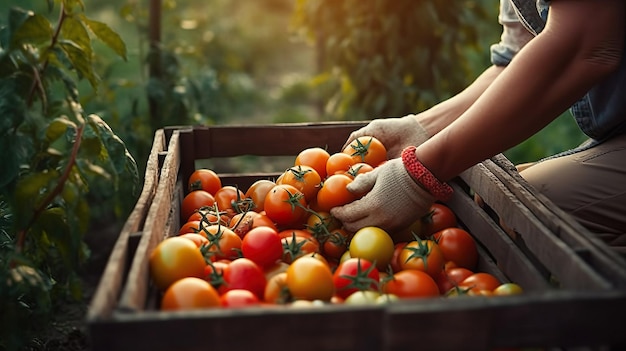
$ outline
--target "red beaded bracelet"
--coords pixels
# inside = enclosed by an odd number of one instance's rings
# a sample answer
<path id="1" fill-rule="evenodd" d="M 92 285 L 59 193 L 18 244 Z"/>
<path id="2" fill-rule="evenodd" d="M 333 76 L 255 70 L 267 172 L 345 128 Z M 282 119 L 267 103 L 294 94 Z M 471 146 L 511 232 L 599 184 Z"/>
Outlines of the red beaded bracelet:
<path id="1" fill-rule="evenodd" d="M 445 201 L 449 199 L 453 192 L 453 189 L 447 184 L 438 180 L 417 158 L 415 154 L 416 146 L 409 146 L 403 150 L 401 157 L 404 165 L 410 175 L 438 200 Z"/>

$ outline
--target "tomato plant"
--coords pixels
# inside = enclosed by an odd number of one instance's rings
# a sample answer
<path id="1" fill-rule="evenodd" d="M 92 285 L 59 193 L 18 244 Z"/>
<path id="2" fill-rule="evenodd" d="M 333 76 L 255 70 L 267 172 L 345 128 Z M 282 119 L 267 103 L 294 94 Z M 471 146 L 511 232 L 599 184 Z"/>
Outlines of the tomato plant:
<path id="1" fill-rule="evenodd" d="M 286 284 L 290 292 L 294 299 L 313 300 L 321 300 L 326 301 L 330 300 L 334 293 L 333 274 L 327 264 L 316 258 L 308 256 L 304 256 L 294 260 L 287 269 Z"/>
<path id="2" fill-rule="evenodd" d="M 184 310 L 216 307 L 220 307 L 220 296 L 214 287 L 205 280 L 195 277 L 186 277 L 173 282 L 165 291 L 161 299 L 161 310 Z"/>
<path id="3" fill-rule="evenodd" d="M 292 185 L 286 184 L 278 184 L 270 190 L 266 196 L 264 206 L 266 215 L 279 226 L 290 226 L 303 223 L 305 219 L 306 213 L 307 203 L 303 193 Z"/>
<path id="4" fill-rule="evenodd" d="M 186 277 L 203 277 L 206 264 L 205 260 L 200 250 L 193 241 L 185 238 L 177 237 L 169 237 L 160 242 L 151 253 L 149 259 L 150 276 L 155 284 L 160 290 L 164 290 L 177 280 Z"/>
<path id="5" fill-rule="evenodd" d="M 460 266 L 474 271 L 478 261 L 478 252 L 475 240 L 474 239 L 469 232 L 457 227 L 451 227 L 437 232 L 432 236 L 440 249 L 446 261 L 451 261 Z"/>
<path id="6" fill-rule="evenodd" d="M 374 263 L 366 259 L 352 257 L 340 263 L 333 274 L 333 280 L 335 288 L 335 294 L 341 298 L 345 299 L 353 293 L 357 291 L 365 291 L 367 290 L 378 291 L 380 277 L 379 272 Z"/>
<path id="7" fill-rule="evenodd" d="M 188 180 L 188 191 L 203 190 L 208 192 L 213 195 L 222 187 L 222 183 L 220 178 L 214 171 L 210 169 L 203 168 L 193 171 Z"/>
<path id="8" fill-rule="evenodd" d="M 355 139 L 341 151 L 351 156 L 356 164 L 361 162 L 366 163 L 373 167 L 375 167 L 387 160 L 387 150 L 380 140 L 372 136 L 362 136 Z"/>
<path id="9" fill-rule="evenodd" d="M 364 227 L 355 232 L 351 239 L 349 246 L 350 256 L 353 257 L 366 259 L 374 263 L 379 270 L 385 271 L 390 263 L 394 253 L 394 242 L 390 235 L 384 230 L 379 227 Z"/>

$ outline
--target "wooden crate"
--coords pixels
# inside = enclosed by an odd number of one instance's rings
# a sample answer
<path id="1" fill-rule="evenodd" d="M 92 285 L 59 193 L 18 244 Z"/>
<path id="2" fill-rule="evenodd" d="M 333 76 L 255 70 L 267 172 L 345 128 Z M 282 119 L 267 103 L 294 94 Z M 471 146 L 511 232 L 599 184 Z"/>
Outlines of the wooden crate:
<path id="1" fill-rule="evenodd" d="M 462 225 L 472 233 L 480 244 L 479 269 L 496 274 L 502 279 L 520 283 L 527 290 L 523 296 L 482 298 L 478 297 L 443 298 L 406 301 L 386 306 L 327 306 L 298 310 L 279 306 L 236 310 L 221 309 L 187 312 L 164 312 L 157 309 L 158 295 L 150 283 L 148 273 L 148 255 L 164 237 L 175 235 L 181 223 L 179 216 L 180 202 L 185 193 L 185 182 L 200 160 L 227 158 L 244 155 L 265 156 L 294 156 L 302 149 L 313 146 L 327 147 L 330 152 L 338 151 L 350 133 L 366 122 L 329 122 L 323 123 L 196 127 L 173 127 L 157 132 L 142 196 L 120 235 L 88 312 L 88 324 L 94 350 L 147 349 L 154 350 L 253 349 L 342 350 L 406 350 L 414 348 L 440 350 L 486 350 L 498 347 L 529 347 L 578 346 L 593 347 L 626 343 L 625 325 L 626 307 L 626 262 L 547 200 L 533 192 L 506 159 L 501 155 L 472 167 L 451 182 L 456 191 L 448 205 L 455 211 Z M 223 183 L 246 188 L 257 179 L 273 179 L 281 170 L 255 173 L 220 173 Z M 474 194 L 478 194 L 482 202 L 476 202 Z"/>

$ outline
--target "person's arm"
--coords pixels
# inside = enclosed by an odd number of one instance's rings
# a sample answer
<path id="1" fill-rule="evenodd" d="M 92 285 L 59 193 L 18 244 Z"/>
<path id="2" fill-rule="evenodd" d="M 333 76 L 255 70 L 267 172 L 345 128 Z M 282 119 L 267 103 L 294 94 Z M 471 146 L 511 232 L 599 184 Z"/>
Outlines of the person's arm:
<path id="1" fill-rule="evenodd" d="M 553 0 L 545 29 L 519 52 L 506 69 L 502 70 L 461 116 L 416 149 L 416 156 L 439 180 L 446 181 L 478 162 L 506 150 L 531 136 L 557 117 L 583 95 L 596 83 L 617 68 L 623 48 L 625 2 L 621 0 Z"/>

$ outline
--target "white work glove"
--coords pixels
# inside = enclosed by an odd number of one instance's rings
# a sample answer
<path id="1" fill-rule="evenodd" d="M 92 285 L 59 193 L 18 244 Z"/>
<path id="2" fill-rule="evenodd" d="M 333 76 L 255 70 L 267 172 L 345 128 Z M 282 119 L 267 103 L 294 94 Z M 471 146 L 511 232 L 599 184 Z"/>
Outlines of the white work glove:
<path id="1" fill-rule="evenodd" d="M 331 215 L 341 221 L 346 230 L 354 232 L 361 228 L 368 226 L 374 226 L 382 228 L 391 234 L 398 230 L 404 229 L 426 214 L 436 199 L 413 179 L 405 168 L 401 158 L 396 158 L 386 162 L 382 165 L 369 172 L 358 175 L 346 188 L 351 192 L 358 195 L 367 194 L 361 198 L 343 206 L 331 209 Z"/>
<path id="2" fill-rule="evenodd" d="M 351 133 L 343 148 L 344 149 L 355 139 L 362 136 L 372 136 L 379 140 L 386 147 L 388 160 L 400 157 L 402 150 L 408 146 L 419 146 L 429 138 L 428 133 L 418 121 L 415 114 L 412 114 L 402 117 L 374 119 L 365 126 Z"/>

